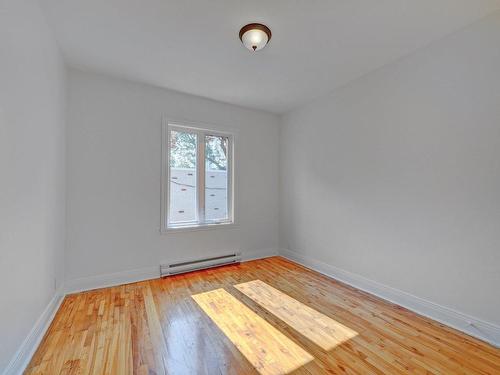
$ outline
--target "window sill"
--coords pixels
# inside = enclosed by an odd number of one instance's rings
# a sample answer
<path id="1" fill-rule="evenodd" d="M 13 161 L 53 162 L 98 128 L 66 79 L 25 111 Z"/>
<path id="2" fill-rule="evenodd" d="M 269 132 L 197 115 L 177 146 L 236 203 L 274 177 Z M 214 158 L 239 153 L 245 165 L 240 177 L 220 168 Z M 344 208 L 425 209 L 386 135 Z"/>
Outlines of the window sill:
<path id="1" fill-rule="evenodd" d="M 229 222 L 225 223 L 203 224 L 198 225 L 184 226 L 161 228 L 161 234 L 179 233 L 183 232 L 202 231 L 216 229 L 233 229 L 237 227 L 234 222 Z"/>

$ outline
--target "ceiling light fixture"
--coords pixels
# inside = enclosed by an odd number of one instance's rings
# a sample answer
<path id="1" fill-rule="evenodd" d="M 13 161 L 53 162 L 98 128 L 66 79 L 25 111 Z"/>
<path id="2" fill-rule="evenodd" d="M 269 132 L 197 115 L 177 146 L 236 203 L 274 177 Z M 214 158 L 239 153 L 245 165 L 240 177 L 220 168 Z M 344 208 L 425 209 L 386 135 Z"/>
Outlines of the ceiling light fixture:
<path id="1" fill-rule="evenodd" d="M 251 51 L 257 51 L 265 47 L 271 38 L 272 34 L 270 29 L 266 26 L 262 24 L 256 23 L 251 23 L 241 28 L 239 35 L 240 39 L 245 47 Z"/>

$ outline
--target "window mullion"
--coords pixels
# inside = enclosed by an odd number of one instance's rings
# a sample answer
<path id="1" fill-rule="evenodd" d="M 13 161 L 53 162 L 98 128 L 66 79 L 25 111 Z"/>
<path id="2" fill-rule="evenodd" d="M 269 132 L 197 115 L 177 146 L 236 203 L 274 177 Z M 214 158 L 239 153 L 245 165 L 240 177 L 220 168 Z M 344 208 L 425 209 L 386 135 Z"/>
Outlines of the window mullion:
<path id="1" fill-rule="evenodd" d="M 205 223 L 205 136 L 203 132 L 197 132 L 198 142 L 198 155 L 197 159 L 198 171 L 197 176 L 198 180 L 197 184 L 198 192 L 197 190 L 198 212 L 198 221 L 201 223 Z"/>

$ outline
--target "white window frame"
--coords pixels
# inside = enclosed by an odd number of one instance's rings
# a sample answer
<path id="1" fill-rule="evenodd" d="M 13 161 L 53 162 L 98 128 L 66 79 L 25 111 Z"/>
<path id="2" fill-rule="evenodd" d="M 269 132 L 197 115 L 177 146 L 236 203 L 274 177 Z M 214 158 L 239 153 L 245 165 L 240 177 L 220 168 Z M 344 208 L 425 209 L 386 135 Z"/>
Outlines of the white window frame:
<path id="1" fill-rule="evenodd" d="M 162 160 L 161 197 L 161 232 L 165 233 L 178 231 L 195 230 L 218 228 L 225 228 L 234 226 L 234 134 L 226 131 L 213 130 L 207 126 L 184 121 L 174 121 L 164 117 L 162 127 Z M 196 184 L 197 188 L 196 195 L 198 221 L 192 222 L 169 224 L 169 217 L 170 193 L 170 131 L 190 132 L 197 134 L 197 169 Z M 223 136 L 229 138 L 228 147 L 228 158 L 227 165 L 228 187 L 227 193 L 228 217 L 226 220 L 205 221 L 205 139 L 206 135 Z"/>

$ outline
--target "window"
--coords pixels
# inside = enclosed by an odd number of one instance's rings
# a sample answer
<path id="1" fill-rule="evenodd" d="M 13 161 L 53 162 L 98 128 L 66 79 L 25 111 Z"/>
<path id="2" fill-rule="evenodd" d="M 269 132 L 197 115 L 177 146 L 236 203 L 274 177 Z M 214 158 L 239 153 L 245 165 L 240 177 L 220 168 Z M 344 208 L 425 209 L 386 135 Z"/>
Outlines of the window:
<path id="1" fill-rule="evenodd" d="M 186 228 L 214 227 L 233 222 L 233 196 L 232 191 L 233 181 L 232 166 L 233 138 L 230 134 L 176 124 L 166 123 L 163 128 L 163 145 L 162 212 L 162 230 Z"/>

